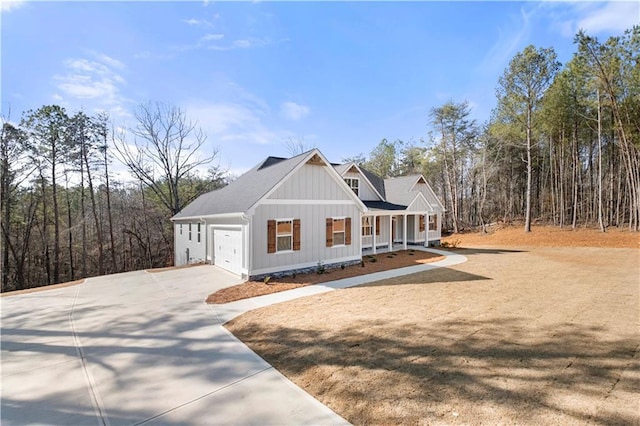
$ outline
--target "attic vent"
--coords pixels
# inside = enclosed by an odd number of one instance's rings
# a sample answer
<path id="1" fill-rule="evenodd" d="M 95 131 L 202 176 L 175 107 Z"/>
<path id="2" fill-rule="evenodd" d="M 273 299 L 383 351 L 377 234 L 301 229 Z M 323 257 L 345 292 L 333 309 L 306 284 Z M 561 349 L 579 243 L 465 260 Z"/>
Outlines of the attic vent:
<path id="1" fill-rule="evenodd" d="M 358 169 L 354 166 L 352 166 L 348 171 L 348 173 L 358 173 Z"/>
<path id="2" fill-rule="evenodd" d="M 424 178 L 422 177 L 420 177 L 418 181 L 415 183 L 420 184 L 426 184 L 426 182 Z"/>
<path id="3" fill-rule="evenodd" d="M 314 154 L 307 162 L 307 164 L 312 165 L 326 165 L 319 155 L 318 154 Z"/>

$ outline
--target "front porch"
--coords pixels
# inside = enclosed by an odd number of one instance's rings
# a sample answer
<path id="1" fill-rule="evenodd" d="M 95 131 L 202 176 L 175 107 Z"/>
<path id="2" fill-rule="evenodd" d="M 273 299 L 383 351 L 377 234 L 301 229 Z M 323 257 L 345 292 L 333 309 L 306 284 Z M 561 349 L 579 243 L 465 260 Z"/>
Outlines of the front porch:
<path id="1" fill-rule="evenodd" d="M 433 212 L 424 212 L 401 213 L 397 211 L 390 211 L 378 210 L 362 216 L 361 239 L 362 253 L 374 254 L 398 250 L 405 250 L 411 245 L 418 245 L 426 247 L 439 245 L 441 237 L 441 218 Z"/>

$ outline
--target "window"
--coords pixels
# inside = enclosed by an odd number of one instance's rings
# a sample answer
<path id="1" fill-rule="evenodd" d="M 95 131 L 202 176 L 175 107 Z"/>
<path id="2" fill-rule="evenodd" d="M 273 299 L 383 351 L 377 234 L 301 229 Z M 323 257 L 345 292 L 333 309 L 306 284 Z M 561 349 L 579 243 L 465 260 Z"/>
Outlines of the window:
<path id="1" fill-rule="evenodd" d="M 297 251 L 301 250 L 300 232 L 301 226 L 300 219 L 280 219 L 276 220 L 267 220 L 267 253 L 271 253 L 293 251 Z"/>
<path id="2" fill-rule="evenodd" d="M 359 178 L 346 178 L 344 179 L 347 184 L 353 191 L 356 195 L 359 195 Z"/>
<path id="3" fill-rule="evenodd" d="M 190 223 L 188 227 L 188 240 L 191 241 L 192 239 L 192 224 Z"/>
<path id="4" fill-rule="evenodd" d="M 343 218 L 341 219 L 333 219 L 333 245 L 345 245 L 345 219 Z"/>
<path id="5" fill-rule="evenodd" d="M 293 230 L 293 225 L 292 220 L 285 220 L 281 221 L 276 221 L 276 252 L 287 251 L 292 250 Z"/>
<path id="6" fill-rule="evenodd" d="M 435 214 L 429 216 L 429 229 L 432 230 L 437 230 L 437 214 Z"/>
<path id="7" fill-rule="evenodd" d="M 197 242 L 200 243 L 201 241 L 201 225 L 199 222 L 197 225 Z"/>
<path id="8" fill-rule="evenodd" d="M 420 215 L 419 218 L 419 232 L 424 232 L 425 230 L 425 217 L 424 215 Z"/>
<path id="9" fill-rule="evenodd" d="M 371 217 L 369 216 L 364 216 L 362 219 L 362 235 L 365 236 L 371 236 L 372 234 L 372 226 Z"/>
<path id="10" fill-rule="evenodd" d="M 351 244 L 351 220 L 350 216 L 345 218 L 326 218 L 326 247 L 349 245 Z"/>
<path id="11" fill-rule="evenodd" d="M 179 235 L 183 235 L 183 226 L 181 223 L 179 226 Z"/>

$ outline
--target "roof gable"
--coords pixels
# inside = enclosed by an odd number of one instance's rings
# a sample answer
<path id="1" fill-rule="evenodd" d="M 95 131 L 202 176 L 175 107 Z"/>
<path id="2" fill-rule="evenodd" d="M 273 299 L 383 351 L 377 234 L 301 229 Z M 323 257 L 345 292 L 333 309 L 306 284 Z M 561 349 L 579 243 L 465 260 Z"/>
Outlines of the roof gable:
<path id="1" fill-rule="evenodd" d="M 356 202 L 361 210 L 366 210 L 366 207 L 347 185 L 331 163 L 326 160 L 326 159 L 318 149 L 314 149 L 304 154 L 304 160 L 299 162 L 289 173 L 277 182 L 273 187 L 251 206 L 250 211 L 261 201 L 269 197 L 280 188 L 297 172 L 305 165 L 316 166 L 323 166 L 329 175 L 338 185 L 347 198 Z"/>
<path id="2" fill-rule="evenodd" d="M 381 201 L 385 201 L 384 192 L 384 181 L 376 175 L 359 166 L 354 162 L 350 163 L 335 166 L 334 167 L 343 178 L 349 173 L 354 173 L 358 174 L 358 177 L 364 180 L 364 182 L 379 199 Z M 374 200 L 366 200 L 370 202 Z"/>
<path id="3" fill-rule="evenodd" d="M 245 213 L 258 201 L 310 155 L 310 151 L 297 156 L 287 159 L 283 159 L 276 157 L 270 157 L 242 175 L 225 187 L 206 193 L 197 198 L 171 219 L 182 219 L 233 213 Z"/>
<path id="4" fill-rule="evenodd" d="M 434 208 L 438 207 L 444 212 L 444 207 L 422 175 L 411 175 L 401 177 L 386 179 L 384 181 L 387 197 L 387 201 L 398 204 L 410 206 L 415 199 L 416 194 L 420 193 L 428 204 Z M 421 189 L 416 186 L 424 183 L 428 196 L 422 193 Z"/>

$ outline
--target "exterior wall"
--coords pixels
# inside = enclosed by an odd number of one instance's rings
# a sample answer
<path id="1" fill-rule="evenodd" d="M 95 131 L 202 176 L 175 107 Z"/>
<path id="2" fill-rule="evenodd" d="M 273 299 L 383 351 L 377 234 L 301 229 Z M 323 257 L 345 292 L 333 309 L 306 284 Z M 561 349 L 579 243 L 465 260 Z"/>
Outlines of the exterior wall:
<path id="1" fill-rule="evenodd" d="M 244 220 L 240 217 L 228 217 L 224 218 L 206 219 L 207 229 L 206 261 L 211 264 L 215 263 L 214 256 L 214 246 L 215 242 L 213 236 L 213 229 L 238 229 L 243 231 L 243 242 L 244 240 L 244 234 L 248 232 L 248 221 Z M 246 263 L 243 257 L 243 269 Z"/>
<path id="2" fill-rule="evenodd" d="M 247 222 L 238 217 L 228 217 L 226 218 L 220 218 L 185 221 L 179 221 L 174 224 L 174 264 L 177 266 L 201 262 L 214 263 L 213 254 L 213 228 L 243 229 L 243 232 L 247 232 Z M 200 242 L 197 241 L 197 228 L 199 222 L 200 224 Z M 189 241 L 189 224 L 191 224 L 192 234 L 191 241 Z M 182 235 L 179 229 L 182 224 Z"/>
<path id="3" fill-rule="evenodd" d="M 316 266 L 320 262 L 328 264 L 353 261 L 361 258 L 361 213 L 357 204 L 330 204 L 328 200 L 325 204 L 264 204 L 257 207 L 251 219 L 252 239 L 250 275 L 253 276 L 275 272 L 298 269 Z M 267 253 L 267 221 L 273 219 L 300 219 L 300 250 L 277 253 Z M 351 245 L 326 247 L 326 219 L 332 217 L 351 217 Z"/>
<path id="4" fill-rule="evenodd" d="M 428 203 L 436 210 L 440 210 L 440 206 L 439 202 L 433 193 L 427 185 L 423 183 L 418 183 L 420 184 L 416 184 L 415 189 L 420 191 L 425 197 Z M 438 211 L 438 214 L 441 214 L 443 212 Z"/>
<path id="5" fill-rule="evenodd" d="M 178 266 L 193 263 L 205 262 L 206 256 L 206 225 L 201 221 L 186 221 L 174 223 L 174 265 Z M 200 242 L 197 241 L 197 231 L 198 223 L 200 223 Z M 189 226 L 191 223 L 191 240 L 189 240 Z M 182 234 L 179 228 L 182 226 Z"/>
<path id="6" fill-rule="evenodd" d="M 369 184 L 368 180 L 359 173 L 351 172 L 347 172 L 342 178 L 359 178 L 359 192 L 358 196 L 361 200 L 372 201 L 380 201 L 380 197 L 376 193 L 374 188 Z"/>
<path id="7" fill-rule="evenodd" d="M 407 212 L 425 212 L 430 210 L 430 208 L 428 204 L 422 199 L 418 198 L 407 208 Z"/>
<path id="8" fill-rule="evenodd" d="M 339 185 L 336 181 L 329 173 L 327 166 L 305 164 L 288 179 L 273 193 L 267 198 L 273 200 L 351 200 L 348 194 L 345 193 L 345 189 Z"/>

